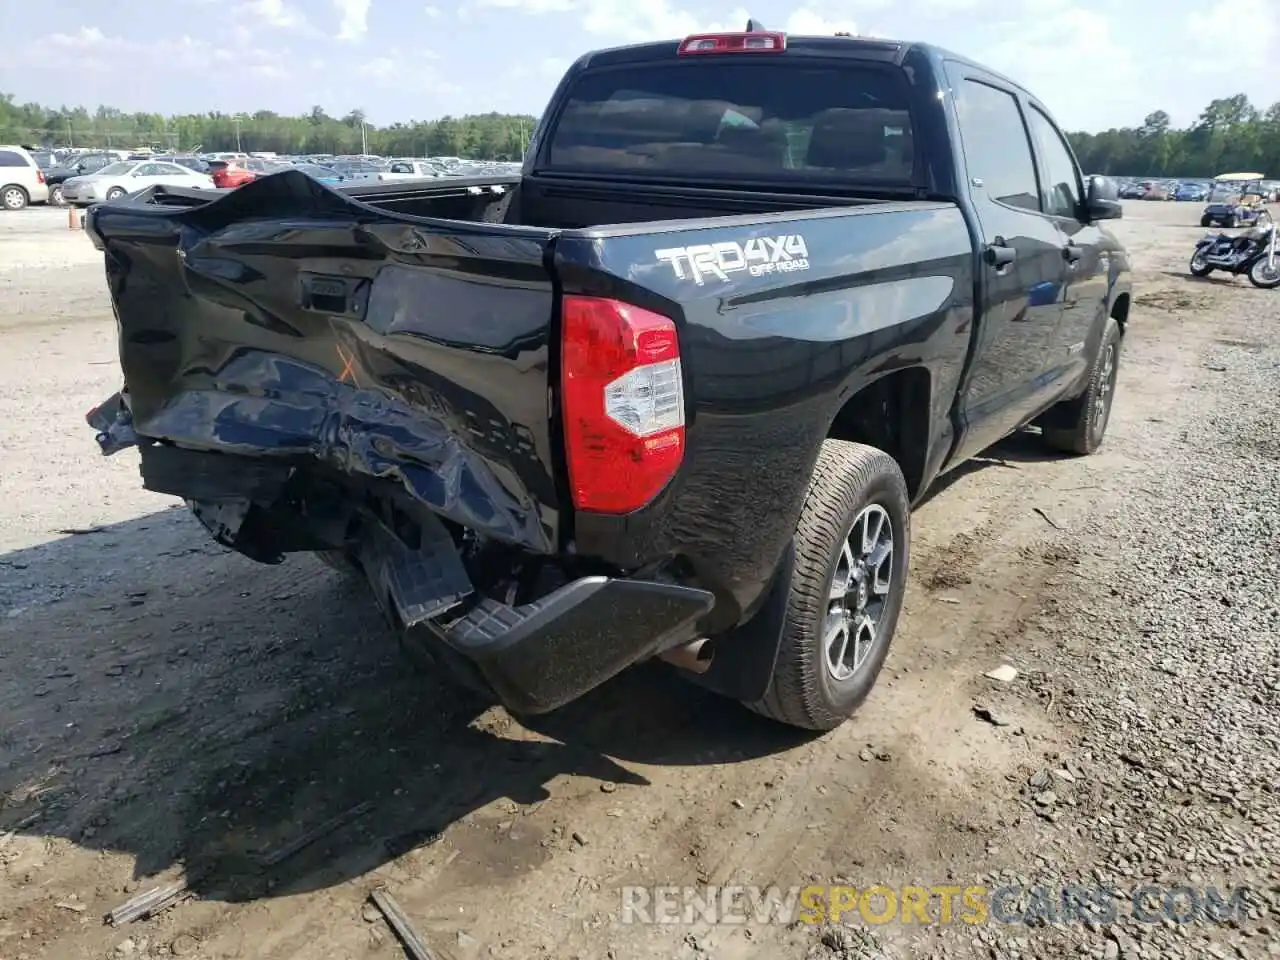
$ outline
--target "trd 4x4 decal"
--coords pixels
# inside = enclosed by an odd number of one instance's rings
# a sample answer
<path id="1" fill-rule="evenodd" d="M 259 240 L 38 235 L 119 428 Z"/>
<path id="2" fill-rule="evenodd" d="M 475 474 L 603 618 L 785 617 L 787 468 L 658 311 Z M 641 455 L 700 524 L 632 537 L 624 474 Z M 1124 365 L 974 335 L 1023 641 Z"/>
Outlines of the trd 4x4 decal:
<path id="1" fill-rule="evenodd" d="M 731 241 L 656 250 L 654 255 L 659 261 L 671 264 L 677 279 L 692 279 L 696 284 L 703 285 L 708 277 L 727 282 L 734 273 L 747 272 L 756 277 L 779 272 L 791 272 L 809 269 L 807 246 L 802 235 L 782 235 L 775 237 L 757 237 L 742 243 Z"/>

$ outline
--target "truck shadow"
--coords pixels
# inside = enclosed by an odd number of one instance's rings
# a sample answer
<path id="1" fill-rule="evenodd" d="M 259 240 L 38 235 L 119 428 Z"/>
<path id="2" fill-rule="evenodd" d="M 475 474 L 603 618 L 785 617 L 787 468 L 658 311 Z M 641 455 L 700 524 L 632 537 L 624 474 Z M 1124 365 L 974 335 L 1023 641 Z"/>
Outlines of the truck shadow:
<path id="1" fill-rule="evenodd" d="M 200 896 L 238 902 L 328 887 L 358 877 L 417 846 L 432 843 L 444 829 L 504 797 L 521 805 L 595 789 L 596 781 L 653 789 L 645 774 L 623 764 L 690 765 L 737 762 L 786 750 L 807 739 L 681 681 L 661 665 L 640 667 L 558 712 L 521 723 L 436 676 L 411 674 L 362 586 L 302 556 L 276 567 L 260 566 L 211 544 L 185 510 L 178 508 L 0 556 L 0 835 L 67 838 L 83 848 L 127 854 L 139 879 L 182 864 Z M 548 851 L 537 843 L 477 851 L 491 877 L 535 865 Z M 352 813 L 304 848 L 271 862 L 318 826 Z"/>
<path id="2" fill-rule="evenodd" d="M 1024 429 L 1005 438 L 940 477 L 933 483 L 916 504 L 917 508 L 924 505 L 968 476 L 991 469 L 1017 469 L 1019 464 L 1052 462 L 1062 459 L 1065 455 L 1047 447 L 1037 432 L 1031 429 Z"/>

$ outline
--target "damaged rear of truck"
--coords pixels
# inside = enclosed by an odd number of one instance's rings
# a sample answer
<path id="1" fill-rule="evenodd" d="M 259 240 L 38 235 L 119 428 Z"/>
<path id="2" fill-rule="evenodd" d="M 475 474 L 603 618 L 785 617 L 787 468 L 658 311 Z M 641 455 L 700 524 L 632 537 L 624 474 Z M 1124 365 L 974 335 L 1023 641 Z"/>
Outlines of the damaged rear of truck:
<path id="1" fill-rule="evenodd" d="M 933 54 L 894 43 L 793 37 L 770 56 L 717 59 L 687 42 L 646 45 L 584 56 L 563 80 L 519 176 L 327 187 L 298 172 L 278 173 L 217 195 L 161 189 L 90 209 L 84 229 L 103 253 L 118 329 L 123 388 L 87 416 L 104 453 L 137 446 L 144 487 L 182 498 L 217 541 L 265 564 L 302 552 L 364 577 L 410 649 L 519 712 L 550 711 L 637 662 L 660 654 L 703 683 L 790 724 L 833 727 L 867 695 L 888 649 L 906 581 L 910 504 L 954 452 L 953 408 L 971 346 L 978 256 L 959 193 L 947 117 L 937 97 Z M 755 90 L 769 101 L 746 118 L 726 104 L 749 102 Z M 618 90 L 665 90 L 646 101 Z M 804 144 L 775 133 L 804 127 Z"/>

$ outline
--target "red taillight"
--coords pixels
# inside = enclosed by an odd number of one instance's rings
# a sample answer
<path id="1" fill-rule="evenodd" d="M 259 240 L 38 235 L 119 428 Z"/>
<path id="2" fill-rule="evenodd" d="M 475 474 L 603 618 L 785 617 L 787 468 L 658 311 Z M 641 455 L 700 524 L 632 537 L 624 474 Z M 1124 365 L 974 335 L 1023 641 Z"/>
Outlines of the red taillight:
<path id="1" fill-rule="evenodd" d="M 618 301 L 584 296 L 564 296 L 562 308 L 562 399 L 569 478 L 575 508 L 607 514 L 625 514 L 638 509 L 653 499 L 671 479 L 682 461 L 685 443 L 684 395 L 676 324 L 667 317 Z"/>
<path id="2" fill-rule="evenodd" d="M 677 55 L 728 53 L 750 53 L 783 52 L 786 47 L 786 34 L 781 32 L 754 31 L 743 33 L 725 33 L 692 35 L 686 38 L 679 46 Z"/>
<path id="3" fill-rule="evenodd" d="M 38 184 L 44 184 L 46 180 L 43 170 L 37 169 L 36 179 Z"/>

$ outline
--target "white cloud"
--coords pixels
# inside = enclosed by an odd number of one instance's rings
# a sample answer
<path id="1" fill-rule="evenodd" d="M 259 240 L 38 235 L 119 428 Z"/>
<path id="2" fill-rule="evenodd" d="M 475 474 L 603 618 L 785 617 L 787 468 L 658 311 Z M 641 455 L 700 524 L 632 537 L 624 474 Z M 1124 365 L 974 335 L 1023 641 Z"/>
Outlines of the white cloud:
<path id="1" fill-rule="evenodd" d="M 839 32 L 858 33 L 857 26 L 853 20 L 843 18 L 829 19 L 807 7 L 793 11 L 786 22 L 784 30 L 792 34 L 821 36 L 832 35 Z"/>
<path id="2" fill-rule="evenodd" d="M 387 57 L 379 57 L 361 64 L 356 68 L 356 72 L 361 75 L 383 80 L 391 78 L 400 67 L 394 59 Z"/>
<path id="3" fill-rule="evenodd" d="M 572 62 L 569 58 L 550 57 L 542 60 L 538 66 L 538 72 L 544 77 L 555 80 L 559 80 L 565 73 Z"/>
<path id="4" fill-rule="evenodd" d="M 368 30 L 368 16 L 371 5 L 371 0 L 333 0 L 333 5 L 340 15 L 339 29 L 337 35 L 338 40 L 355 41 L 361 39 Z"/>
<path id="5" fill-rule="evenodd" d="M 571 11 L 580 8 L 580 0 L 476 0 L 476 7 L 514 10 L 533 15 Z"/>
<path id="6" fill-rule="evenodd" d="M 441 17 L 442 13 L 438 7 L 429 5 L 424 7 L 424 13 L 428 18 L 435 19 Z"/>
<path id="7" fill-rule="evenodd" d="M 300 11 L 280 0 L 247 0 L 238 6 L 237 10 L 256 19 L 265 25 L 285 29 L 303 26 L 304 19 Z"/>
<path id="8" fill-rule="evenodd" d="M 82 73 L 115 73 L 124 64 L 140 76 L 153 75 L 207 75 L 209 64 L 234 65 L 243 74 L 264 79 L 283 79 L 288 77 L 288 51 L 271 51 L 246 44 L 238 49 L 217 46 L 207 41 L 186 35 L 143 41 L 106 34 L 96 26 L 82 26 L 72 33 L 54 32 L 25 45 L 18 59 L 34 66 L 55 66 L 64 62 L 68 54 L 75 54 L 75 68 Z"/>
<path id="9" fill-rule="evenodd" d="M 48 45 L 66 50 L 87 51 L 101 48 L 107 41 L 102 31 L 95 27 L 86 27 L 82 26 L 74 34 L 56 33 L 48 35 L 45 39 Z"/>
<path id="10" fill-rule="evenodd" d="M 1032 8 L 1017 19 L 987 23 L 981 33 L 986 42 L 978 48 L 964 51 L 977 61 L 1010 77 L 1039 96 L 1068 129 L 1078 129 L 1084 117 L 1096 116 L 1101 105 L 1141 115 L 1142 103 L 1150 93 L 1142 85 L 1134 48 L 1113 33 L 1109 17 L 1074 5 L 1073 0 L 1024 0 Z M 1132 39 L 1141 45 L 1141 34 Z M 955 4 L 963 0 L 941 0 Z"/>
<path id="11" fill-rule="evenodd" d="M 475 7 L 514 10 L 533 16 L 561 13 L 576 13 L 585 32 L 608 41 L 637 42 L 673 39 L 700 32 L 733 31 L 742 30 L 751 14 L 743 7 L 734 8 L 721 17 L 696 14 L 668 0 L 648 0 L 642 3 L 631 0 L 474 0 Z M 791 33 L 800 34 L 830 35 L 839 32 L 856 32 L 855 21 L 843 16 L 828 16 L 810 7 L 803 7 L 792 12 L 782 28 Z"/>
<path id="12" fill-rule="evenodd" d="M 1187 17 L 1186 32 L 1190 44 L 1198 51 L 1190 67 L 1199 72 L 1211 73 L 1226 72 L 1275 69 L 1274 48 L 1280 37 L 1274 10 L 1267 0 L 1236 0 L 1227 18 L 1214 9 L 1193 12 Z M 1229 58 L 1221 55 L 1229 50 Z"/>
<path id="13" fill-rule="evenodd" d="M 385 54 L 365 61 L 355 67 L 355 73 L 372 84 L 403 91 L 426 94 L 434 101 L 442 97 L 455 95 L 462 89 L 446 79 L 430 62 L 439 59 L 435 52 L 415 50 L 410 58 L 398 49 L 392 49 Z"/>

